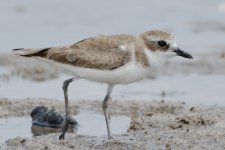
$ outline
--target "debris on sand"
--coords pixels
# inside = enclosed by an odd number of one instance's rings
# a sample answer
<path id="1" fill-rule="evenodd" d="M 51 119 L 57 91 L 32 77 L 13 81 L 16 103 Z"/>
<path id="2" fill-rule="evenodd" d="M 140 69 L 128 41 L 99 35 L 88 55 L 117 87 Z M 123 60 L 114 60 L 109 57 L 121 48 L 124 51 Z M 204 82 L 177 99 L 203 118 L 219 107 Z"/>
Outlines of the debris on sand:
<path id="1" fill-rule="evenodd" d="M 108 140 L 106 136 L 98 136 L 78 135 L 74 133 L 68 133 L 65 141 L 62 142 L 58 140 L 58 133 L 53 133 L 51 134 L 38 136 L 34 138 L 30 138 L 16 137 L 7 141 L 1 145 L 1 149 L 9 150 L 12 149 L 54 149 L 58 150 L 63 149 L 94 149 L 98 150 L 109 149 L 141 149 L 145 150 L 152 149 L 211 149 L 225 149 L 224 133 L 225 127 L 225 107 L 215 105 L 211 106 L 189 106 L 186 104 L 181 102 L 163 101 L 128 101 L 118 101 L 116 100 L 111 102 L 112 103 L 109 108 L 112 115 L 120 114 L 125 115 L 129 115 L 131 118 L 130 126 L 127 130 L 128 132 L 124 134 L 114 135 L 114 139 Z M 61 101 L 45 99 L 36 99 L 34 100 L 30 99 L 18 100 L 0 99 L 0 109 L 7 117 L 11 116 L 26 115 L 31 110 L 28 106 L 33 106 L 42 104 L 54 106 L 61 111 L 65 108 Z M 91 109 L 97 111 L 102 111 L 100 105 L 100 101 L 89 101 L 83 100 L 81 101 L 71 101 L 71 106 L 75 106 L 76 102 L 76 112 L 80 109 Z M 13 112 L 13 107 L 17 113 Z M 0 117 L 5 117 L 2 114 Z"/>

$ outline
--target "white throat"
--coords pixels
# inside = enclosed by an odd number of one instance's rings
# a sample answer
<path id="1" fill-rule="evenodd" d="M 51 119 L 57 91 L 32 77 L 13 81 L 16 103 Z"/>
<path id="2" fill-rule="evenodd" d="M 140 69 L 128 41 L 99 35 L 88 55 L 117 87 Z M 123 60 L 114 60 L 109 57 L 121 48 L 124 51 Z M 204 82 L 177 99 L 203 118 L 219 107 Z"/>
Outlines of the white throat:
<path id="1" fill-rule="evenodd" d="M 146 48 L 144 50 L 148 58 L 149 64 L 150 62 L 150 67 L 151 69 L 155 69 L 164 64 L 164 62 L 170 58 L 171 57 L 173 57 L 166 54 L 165 53 L 165 52 L 158 51 L 154 52 L 149 50 Z"/>

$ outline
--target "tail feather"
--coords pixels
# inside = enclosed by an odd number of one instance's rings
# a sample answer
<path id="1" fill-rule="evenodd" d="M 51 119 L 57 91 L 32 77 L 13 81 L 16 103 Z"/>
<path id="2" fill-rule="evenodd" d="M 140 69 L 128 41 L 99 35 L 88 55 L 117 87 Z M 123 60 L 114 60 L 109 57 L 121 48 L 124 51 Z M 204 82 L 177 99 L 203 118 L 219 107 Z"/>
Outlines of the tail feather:
<path id="1" fill-rule="evenodd" d="M 47 53 L 47 51 L 51 48 L 41 48 L 31 49 L 17 48 L 18 49 L 13 49 L 13 53 L 14 51 L 15 55 L 18 55 L 26 57 L 38 56 L 41 57 L 46 57 Z"/>

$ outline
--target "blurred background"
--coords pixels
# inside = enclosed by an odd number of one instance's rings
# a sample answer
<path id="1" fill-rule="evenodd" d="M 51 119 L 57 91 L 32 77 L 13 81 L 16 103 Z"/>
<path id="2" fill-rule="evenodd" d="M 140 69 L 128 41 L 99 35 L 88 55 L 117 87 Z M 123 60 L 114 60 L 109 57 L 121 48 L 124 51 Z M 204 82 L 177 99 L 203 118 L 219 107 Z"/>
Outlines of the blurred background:
<path id="1" fill-rule="evenodd" d="M 194 60 L 185 60 L 181 58 L 177 58 L 166 63 L 164 67 L 150 78 L 140 82 L 128 85 L 121 85 L 116 87 L 112 95 L 113 99 L 148 100 L 162 100 L 162 93 L 166 93 L 164 100 L 182 101 L 192 104 L 225 104 L 225 31 L 225 1 L 221 0 L 205 1 L 207 0 L 170 0 L 172 1 L 160 0 L 157 1 L 147 0 L 138 1 L 118 0 L 109 1 L 101 0 L 90 1 L 86 0 L 34 0 L 30 1 L 24 0 L 11 0 L 3 1 L 0 1 L 0 97 L 12 99 L 31 98 L 37 98 L 42 97 L 46 98 L 63 100 L 63 93 L 61 87 L 64 80 L 71 77 L 59 72 L 59 69 L 50 64 L 45 64 L 37 60 L 20 58 L 13 56 L 10 49 L 17 48 L 30 48 L 68 45 L 85 38 L 101 34 L 109 35 L 122 33 L 137 35 L 148 30 L 157 29 L 164 30 L 171 33 L 176 37 L 179 47 L 189 52 L 194 56 Z M 71 84 L 69 95 L 71 100 L 85 99 L 92 100 L 102 100 L 106 89 L 106 85 L 81 80 Z"/>

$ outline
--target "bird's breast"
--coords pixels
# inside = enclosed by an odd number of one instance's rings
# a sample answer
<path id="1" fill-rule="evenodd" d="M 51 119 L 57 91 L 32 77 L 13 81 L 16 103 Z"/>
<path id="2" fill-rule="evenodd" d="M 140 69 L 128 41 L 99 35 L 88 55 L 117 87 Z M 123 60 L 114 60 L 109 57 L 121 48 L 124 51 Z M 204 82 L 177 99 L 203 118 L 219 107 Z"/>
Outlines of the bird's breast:
<path id="1" fill-rule="evenodd" d="M 149 69 L 141 65 L 134 62 L 131 62 L 117 69 L 111 70 L 107 70 L 93 69 L 74 67 L 73 69 L 74 73 L 79 76 L 88 80 L 115 85 L 118 84 L 127 84 L 139 81 L 145 78 L 149 75 Z"/>

